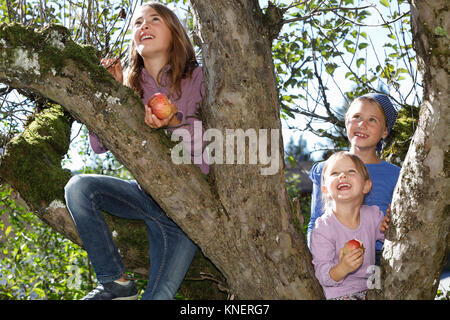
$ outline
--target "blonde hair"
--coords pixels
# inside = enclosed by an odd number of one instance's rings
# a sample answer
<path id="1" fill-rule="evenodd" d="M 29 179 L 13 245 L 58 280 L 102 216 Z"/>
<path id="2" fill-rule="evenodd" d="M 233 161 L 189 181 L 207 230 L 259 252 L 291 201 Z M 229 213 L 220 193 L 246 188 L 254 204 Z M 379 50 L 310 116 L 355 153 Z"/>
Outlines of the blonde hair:
<path id="1" fill-rule="evenodd" d="M 172 96 L 175 92 L 180 98 L 181 94 L 181 79 L 191 77 L 193 71 L 198 65 L 195 55 L 195 51 L 185 30 L 176 15 L 168 8 L 165 5 L 157 3 L 146 3 L 139 8 L 151 7 L 158 13 L 167 25 L 171 32 L 172 36 L 172 43 L 170 47 L 169 57 L 167 65 L 171 67 L 167 72 L 170 87 L 169 96 Z M 144 67 L 144 63 L 143 59 L 137 51 L 133 41 L 131 43 L 129 55 L 129 66 L 125 81 L 125 85 L 130 87 L 143 98 L 143 90 L 141 84 L 141 72 Z M 163 67 L 159 72 L 156 80 L 159 86 L 160 84 Z"/>
<path id="2" fill-rule="evenodd" d="M 321 183 L 323 185 L 325 185 L 325 177 L 328 167 L 332 162 L 343 158 L 347 158 L 351 160 L 356 167 L 357 171 L 361 174 L 365 182 L 371 180 L 369 172 L 366 166 L 362 160 L 358 156 L 347 151 L 340 151 L 332 155 L 326 160 L 322 170 Z M 329 205 L 329 198 L 322 192 L 322 203 L 325 207 Z"/>

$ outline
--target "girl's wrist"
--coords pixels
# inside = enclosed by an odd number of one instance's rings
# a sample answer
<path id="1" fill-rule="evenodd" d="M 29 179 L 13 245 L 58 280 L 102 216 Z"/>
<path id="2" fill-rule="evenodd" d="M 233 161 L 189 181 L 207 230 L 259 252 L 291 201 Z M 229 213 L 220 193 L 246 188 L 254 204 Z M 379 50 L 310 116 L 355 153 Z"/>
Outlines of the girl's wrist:
<path id="1" fill-rule="evenodd" d="M 331 279 L 332 279 L 337 282 L 341 281 L 342 279 L 346 277 L 349 272 L 347 272 L 345 267 L 342 263 L 338 263 L 338 264 L 331 268 L 329 272 Z"/>
<path id="2" fill-rule="evenodd" d="M 181 122 L 176 115 L 175 113 L 169 122 L 168 125 L 170 127 L 176 126 L 180 124 L 181 124 Z"/>

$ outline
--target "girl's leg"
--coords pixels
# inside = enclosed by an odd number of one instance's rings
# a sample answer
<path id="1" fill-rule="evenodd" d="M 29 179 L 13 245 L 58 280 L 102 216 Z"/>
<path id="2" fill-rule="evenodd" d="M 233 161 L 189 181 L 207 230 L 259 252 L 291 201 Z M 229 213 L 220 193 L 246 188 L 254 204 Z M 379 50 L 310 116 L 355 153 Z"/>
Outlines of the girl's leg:
<path id="1" fill-rule="evenodd" d="M 128 219 L 137 219 L 146 221 L 150 246 L 150 259 L 151 266 L 148 286 L 142 299 L 173 299 L 188 269 L 195 254 L 197 247 L 172 220 L 168 218 L 162 210 L 149 195 L 140 189 L 136 182 L 122 180 L 117 178 L 99 175 L 77 175 L 70 180 L 66 187 L 66 198 L 67 204 L 94 269 L 100 282 L 108 282 L 121 278 L 125 270 L 117 250 L 103 216 L 102 210 L 117 216 Z"/>
<path id="2" fill-rule="evenodd" d="M 173 299 L 178 289 L 182 282 L 196 252 L 197 247 L 184 233 L 177 225 L 164 214 L 160 218 L 150 221 L 147 225 L 149 231 L 150 253 L 150 259 L 151 267 L 149 281 L 147 288 L 142 298 L 146 300 L 164 300 Z"/>
<path id="3" fill-rule="evenodd" d="M 98 175 L 75 175 L 68 183 L 65 188 L 65 195 L 67 206 L 75 223 L 84 247 L 87 252 L 99 282 L 104 283 L 113 281 L 122 277 L 125 271 L 123 264 L 103 215 L 102 210 L 117 216 L 128 219 L 138 219 L 142 220 L 153 215 L 153 218 L 158 218 L 162 213 L 158 206 L 152 201 L 148 201 L 148 197 L 135 183 L 108 176 Z"/>

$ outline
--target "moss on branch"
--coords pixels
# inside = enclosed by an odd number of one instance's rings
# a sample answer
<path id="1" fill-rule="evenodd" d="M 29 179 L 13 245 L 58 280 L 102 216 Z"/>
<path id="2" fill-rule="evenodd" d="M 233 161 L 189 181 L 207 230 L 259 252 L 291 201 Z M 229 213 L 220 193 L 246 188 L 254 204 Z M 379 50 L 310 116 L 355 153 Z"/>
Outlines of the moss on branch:
<path id="1" fill-rule="evenodd" d="M 71 38 L 70 31 L 61 25 L 52 25 L 43 29 L 38 30 L 15 23 L 10 24 L 2 23 L 0 27 L 0 65 L 13 65 L 31 72 L 25 75 L 22 80 L 27 80 L 26 77 L 35 76 L 42 77 L 49 73 L 54 75 L 61 74 L 69 59 L 75 62 L 80 70 L 87 70 L 94 79 L 93 83 L 102 83 L 106 82 L 112 84 L 116 83 L 115 79 L 103 67 L 99 65 L 100 54 L 93 46 L 76 44 Z"/>
<path id="2" fill-rule="evenodd" d="M 64 200 L 64 187 L 71 176 L 70 170 L 61 169 L 61 161 L 69 148 L 72 118 L 66 114 L 60 106 L 54 105 L 36 116 L 35 120 L 25 129 L 24 133 L 13 138 L 8 144 L 0 165 L 0 176 L 10 183 L 14 189 L 19 190 L 22 197 L 33 210 L 39 211 L 55 199 Z"/>

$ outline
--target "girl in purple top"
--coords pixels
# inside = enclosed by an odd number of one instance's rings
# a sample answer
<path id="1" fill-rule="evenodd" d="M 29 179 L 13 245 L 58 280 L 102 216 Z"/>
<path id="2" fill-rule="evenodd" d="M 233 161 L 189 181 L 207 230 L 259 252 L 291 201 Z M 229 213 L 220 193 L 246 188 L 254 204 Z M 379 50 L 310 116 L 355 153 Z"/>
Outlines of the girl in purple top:
<path id="1" fill-rule="evenodd" d="M 150 270 L 148 286 L 141 299 L 173 299 L 186 273 L 195 254 L 197 247 L 184 233 L 163 211 L 150 195 L 143 191 L 135 181 L 128 181 L 108 176 L 79 174 L 73 177 L 65 187 L 65 196 L 68 207 L 100 284 L 82 299 L 86 300 L 137 299 L 138 294 L 133 280 L 129 279 L 102 213 L 104 211 L 122 218 L 143 220 L 146 224 L 150 247 Z M 120 61 L 116 62 L 106 59 L 102 60 L 102 64 L 110 71 L 117 80 L 134 89 L 143 99 L 146 113 L 143 121 L 153 129 L 164 127 L 171 131 L 177 126 L 182 126 L 192 133 L 194 125 L 194 118 L 204 91 L 202 70 L 198 65 L 192 45 L 185 31 L 175 14 L 165 6 L 157 3 L 149 3 L 138 8 L 131 21 L 132 31 L 132 40 L 129 60 L 131 65 L 124 80 Z M 146 103 L 155 92 L 162 92 L 176 105 L 169 118 L 162 120 L 158 119 Z M 96 154 L 108 151 L 94 134 L 90 134 L 90 143 Z M 208 174 L 209 168 L 206 163 L 198 165 L 203 173 Z"/>
<path id="2" fill-rule="evenodd" d="M 377 155 L 377 151 L 381 151 L 383 146 L 383 140 L 388 136 L 394 125 L 397 117 L 397 112 L 390 100 L 386 95 L 375 93 L 372 93 L 359 97 L 352 102 L 345 116 L 345 124 L 348 138 L 350 142 L 350 152 L 357 155 L 366 165 L 370 175 L 372 183 L 372 187 L 370 192 L 365 199 L 365 204 L 378 206 L 385 213 L 387 213 L 400 172 L 400 168 L 383 160 Z M 321 178 L 324 162 L 319 162 L 314 165 L 309 174 L 309 176 L 313 183 L 313 189 L 311 203 L 311 216 L 307 231 L 307 237 L 308 245 L 310 248 L 310 236 L 315 224 L 316 219 L 323 214 L 321 199 Z M 376 251 L 377 255 L 376 264 L 379 265 L 379 259 L 381 255 L 382 246 L 382 242 L 376 242 Z"/>
<path id="3" fill-rule="evenodd" d="M 367 281 L 373 269 L 369 267 L 375 264 L 375 242 L 384 240 L 384 232 L 387 228 L 387 224 L 389 220 L 377 206 L 362 205 L 366 194 L 370 191 L 372 184 L 367 168 L 359 157 L 348 152 L 338 152 L 327 160 L 323 169 L 321 190 L 323 195 L 325 213 L 317 219 L 311 234 L 311 249 L 316 277 L 322 286 L 327 299 L 365 299 L 367 288 Z M 361 240 L 365 249 L 360 248 L 344 253 L 343 249 L 346 242 L 353 239 Z"/>

